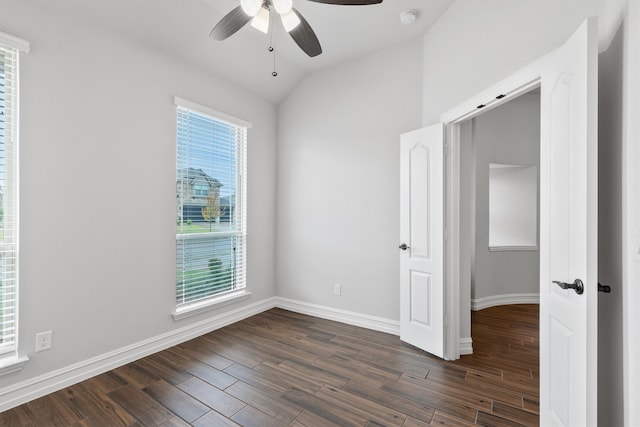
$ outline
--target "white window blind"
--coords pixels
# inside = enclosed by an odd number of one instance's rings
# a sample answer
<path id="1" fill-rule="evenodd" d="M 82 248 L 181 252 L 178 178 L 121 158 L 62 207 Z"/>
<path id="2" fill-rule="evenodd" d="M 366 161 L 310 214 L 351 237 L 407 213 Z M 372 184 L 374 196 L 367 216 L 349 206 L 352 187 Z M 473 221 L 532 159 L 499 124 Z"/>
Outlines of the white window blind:
<path id="1" fill-rule="evenodd" d="M 18 53 L 15 49 L 9 48 L 0 44 L 0 354 L 15 352 L 17 347 L 17 297 L 18 293 L 17 282 L 17 171 L 17 67 Z"/>
<path id="2" fill-rule="evenodd" d="M 231 122 L 226 115 L 215 116 L 206 107 L 194 108 L 195 104 L 177 99 L 177 164 L 176 187 L 177 191 L 176 214 L 177 221 L 176 240 L 177 269 L 176 292 L 176 306 L 177 310 L 245 288 L 246 255 L 246 155 L 247 127 Z"/>

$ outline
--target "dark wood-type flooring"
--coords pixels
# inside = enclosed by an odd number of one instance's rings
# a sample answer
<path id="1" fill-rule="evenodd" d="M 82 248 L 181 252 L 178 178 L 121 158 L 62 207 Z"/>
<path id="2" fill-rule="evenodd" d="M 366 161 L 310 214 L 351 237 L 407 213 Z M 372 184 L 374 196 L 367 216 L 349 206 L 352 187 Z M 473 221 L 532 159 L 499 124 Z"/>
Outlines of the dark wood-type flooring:
<path id="1" fill-rule="evenodd" d="M 395 336 L 281 310 L 274 309 L 124 366 L 0 414 L 0 426 L 257 426 L 261 427 L 280 426 L 311 427 L 322 426 L 396 426 L 457 425 L 514 426 L 538 424 L 538 305 L 517 305 L 491 308 L 473 313 L 473 335 L 475 354 L 452 363 L 442 361 L 403 343 Z"/>

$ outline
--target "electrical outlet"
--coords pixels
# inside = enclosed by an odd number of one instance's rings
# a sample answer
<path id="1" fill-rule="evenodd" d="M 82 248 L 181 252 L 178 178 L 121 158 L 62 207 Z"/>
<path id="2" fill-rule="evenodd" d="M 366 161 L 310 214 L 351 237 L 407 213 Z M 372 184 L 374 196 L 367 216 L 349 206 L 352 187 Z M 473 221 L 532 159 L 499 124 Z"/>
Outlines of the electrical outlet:
<path id="1" fill-rule="evenodd" d="M 341 294 L 341 284 L 336 284 L 338 283 L 334 284 L 334 295 L 340 296 Z"/>
<path id="2" fill-rule="evenodd" d="M 47 331 L 45 332 L 41 332 L 36 335 L 36 352 L 47 350 L 52 348 L 52 331 Z"/>

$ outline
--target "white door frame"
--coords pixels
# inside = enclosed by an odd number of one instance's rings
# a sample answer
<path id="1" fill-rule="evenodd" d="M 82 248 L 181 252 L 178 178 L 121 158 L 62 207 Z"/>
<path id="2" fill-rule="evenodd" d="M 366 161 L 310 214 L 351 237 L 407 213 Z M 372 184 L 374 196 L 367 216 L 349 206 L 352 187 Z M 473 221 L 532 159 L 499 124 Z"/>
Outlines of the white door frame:
<path id="1" fill-rule="evenodd" d="M 459 213 L 460 183 L 460 127 L 463 122 L 506 103 L 540 85 L 541 71 L 554 51 L 545 56 L 507 78 L 441 115 L 441 121 L 445 126 L 445 241 L 445 324 L 445 359 L 450 360 L 460 359 L 461 339 L 465 341 L 465 348 L 470 348 L 466 339 L 472 337 L 460 337 L 460 313 L 461 301 L 470 308 L 470 295 L 460 295 L 460 217 Z"/>

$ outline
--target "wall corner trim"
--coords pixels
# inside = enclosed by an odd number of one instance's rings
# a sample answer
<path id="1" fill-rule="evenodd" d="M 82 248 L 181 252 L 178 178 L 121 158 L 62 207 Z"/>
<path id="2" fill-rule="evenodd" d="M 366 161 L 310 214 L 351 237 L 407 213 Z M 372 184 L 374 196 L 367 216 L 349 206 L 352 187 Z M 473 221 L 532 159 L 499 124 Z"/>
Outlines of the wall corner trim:
<path id="1" fill-rule="evenodd" d="M 540 300 L 539 294 L 535 293 L 520 293 L 516 294 L 506 294 L 484 297 L 471 300 L 471 310 L 476 311 L 496 306 L 516 304 L 539 304 Z"/>

